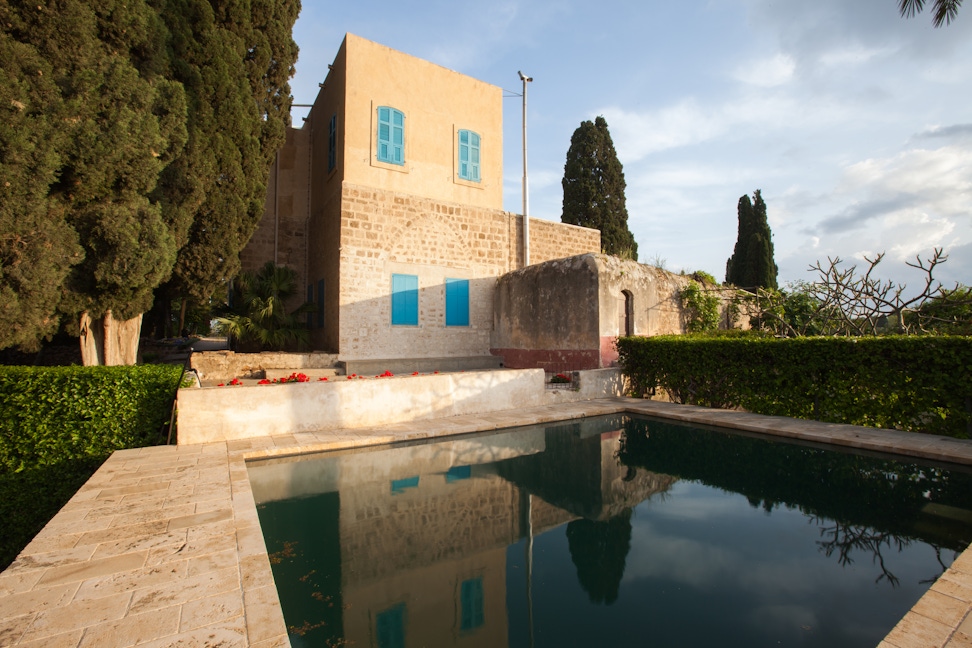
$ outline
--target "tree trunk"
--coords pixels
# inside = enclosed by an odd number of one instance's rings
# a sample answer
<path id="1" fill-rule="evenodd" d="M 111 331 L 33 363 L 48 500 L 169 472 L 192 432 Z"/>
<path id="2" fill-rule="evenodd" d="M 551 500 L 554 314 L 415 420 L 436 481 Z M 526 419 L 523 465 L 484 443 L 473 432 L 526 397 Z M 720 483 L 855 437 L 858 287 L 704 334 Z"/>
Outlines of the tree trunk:
<path id="1" fill-rule="evenodd" d="M 142 314 L 128 320 L 115 320 L 108 310 L 101 319 L 92 319 L 88 312 L 82 312 L 80 326 L 80 341 L 83 365 L 88 366 L 136 365 L 142 318 Z"/>
<path id="2" fill-rule="evenodd" d="M 179 327 L 178 336 L 188 337 L 185 334 L 185 319 L 187 308 L 188 299 L 184 295 L 181 301 L 179 320 Z"/>

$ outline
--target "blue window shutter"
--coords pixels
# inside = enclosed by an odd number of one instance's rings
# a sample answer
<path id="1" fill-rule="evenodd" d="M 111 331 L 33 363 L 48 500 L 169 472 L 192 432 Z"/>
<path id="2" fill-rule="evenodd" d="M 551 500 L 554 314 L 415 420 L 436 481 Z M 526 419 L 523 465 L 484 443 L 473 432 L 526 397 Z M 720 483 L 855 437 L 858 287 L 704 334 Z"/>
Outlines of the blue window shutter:
<path id="1" fill-rule="evenodd" d="M 480 139 L 479 135 L 472 131 L 466 130 L 459 130 L 459 177 L 463 179 L 478 182 L 480 181 Z"/>
<path id="2" fill-rule="evenodd" d="M 451 279 L 447 278 L 445 285 L 446 319 L 445 326 L 469 326 L 469 281 L 464 279 Z"/>
<path id="3" fill-rule="evenodd" d="M 462 631 L 469 631 L 481 627 L 484 622 L 484 601 L 482 577 L 462 581 L 460 590 L 461 606 L 461 622 L 460 626 Z"/>
<path id="4" fill-rule="evenodd" d="M 396 164 L 404 165 L 404 114 L 396 110 L 392 116 L 392 133 L 393 159 Z"/>
<path id="5" fill-rule="evenodd" d="M 471 477 L 471 465 L 464 465 L 462 466 L 454 466 L 449 469 L 446 474 L 446 482 L 451 483 L 457 481 L 468 479 Z"/>
<path id="6" fill-rule="evenodd" d="M 337 116 L 336 114 L 331 117 L 329 124 L 328 155 L 328 172 L 334 169 L 336 165 L 336 124 Z"/>
<path id="7" fill-rule="evenodd" d="M 405 603 L 399 603 L 398 605 L 380 612 L 376 616 L 376 627 L 375 631 L 378 648 L 405 648 Z"/>
<path id="8" fill-rule="evenodd" d="M 324 305 L 325 289 L 325 283 L 323 278 L 317 281 L 317 298 L 318 302 L 317 319 L 317 328 L 323 328 L 325 323 L 325 309 Z"/>
<path id="9" fill-rule="evenodd" d="M 378 142 L 377 159 L 383 162 L 404 165 L 404 114 L 396 109 L 384 106 L 378 108 Z"/>
<path id="10" fill-rule="evenodd" d="M 307 287 L 307 303 L 312 304 L 314 295 L 313 294 L 313 288 L 310 284 Z M 313 324 L 313 313 L 309 311 L 307 314 L 306 325 L 308 329 L 312 328 Z"/>
<path id="11" fill-rule="evenodd" d="M 414 275 L 392 274 L 392 325 L 418 325 L 418 277 Z"/>
<path id="12" fill-rule="evenodd" d="M 391 480 L 391 490 L 392 494 L 399 494 L 410 488 L 417 488 L 419 485 L 420 476 L 416 475 L 407 478 Z"/>
<path id="13" fill-rule="evenodd" d="M 475 133 L 470 133 L 470 159 L 471 175 L 470 179 L 476 182 L 480 182 L 480 139 L 479 135 Z"/>

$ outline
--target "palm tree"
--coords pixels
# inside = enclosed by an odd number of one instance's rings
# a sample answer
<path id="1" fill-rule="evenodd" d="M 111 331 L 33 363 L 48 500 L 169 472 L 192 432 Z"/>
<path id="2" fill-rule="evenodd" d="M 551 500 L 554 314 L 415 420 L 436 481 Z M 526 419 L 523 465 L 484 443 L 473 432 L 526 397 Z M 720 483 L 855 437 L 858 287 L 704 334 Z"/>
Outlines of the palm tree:
<path id="1" fill-rule="evenodd" d="M 224 317 L 216 318 L 218 330 L 247 350 L 278 350 L 306 345 L 310 333 L 298 317 L 310 311 L 314 305 L 305 303 L 289 314 L 286 310 L 285 302 L 297 294 L 297 274 L 295 270 L 269 261 L 256 273 L 244 272 L 238 277 L 234 289 L 234 296 L 237 300 L 236 312 Z"/>
<path id="2" fill-rule="evenodd" d="M 934 0 L 933 5 L 933 23 L 936 28 L 941 26 L 950 24 L 956 17 L 958 10 L 962 3 L 962 0 Z M 899 0 L 899 12 L 904 17 L 911 18 L 924 9 L 925 0 Z"/>

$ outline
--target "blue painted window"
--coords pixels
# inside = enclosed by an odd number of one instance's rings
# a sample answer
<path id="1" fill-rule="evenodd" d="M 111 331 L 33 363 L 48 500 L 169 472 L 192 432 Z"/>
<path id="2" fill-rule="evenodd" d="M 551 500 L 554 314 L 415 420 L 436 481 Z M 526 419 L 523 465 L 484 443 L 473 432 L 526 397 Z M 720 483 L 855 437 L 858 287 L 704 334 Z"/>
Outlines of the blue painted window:
<path id="1" fill-rule="evenodd" d="M 337 140 L 336 127 L 337 115 L 335 114 L 330 118 L 328 136 L 328 172 L 332 171 L 336 166 L 336 156 Z"/>
<path id="2" fill-rule="evenodd" d="M 378 161 L 399 165 L 404 165 L 404 114 L 399 110 L 386 106 L 378 107 L 377 157 Z"/>
<path id="3" fill-rule="evenodd" d="M 480 182 L 480 137 L 477 133 L 467 130 L 459 130 L 459 177 L 463 179 L 475 182 Z"/>
<path id="4" fill-rule="evenodd" d="M 313 286 L 309 285 L 307 287 L 307 303 L 312 304 L 314 299 Z M 306 325 L 308 329 L 312 328 L 313 324 L 313 313 L 310 311 L 308 311 L 306 317 Z"/>
<path id="5" fill-rule="evenodd" d="M 463 466 L 454 466 L 450 468 L 446 474 L 446 479 L 447 483 L 468 479 L 471 477 L 471 465 L 465 465 Z"/>
<path id="6" fill-rule="evenodd" d="M 325 291 L 325 286 L 324 279 L 319 279 L 317 283 L 317 300 L 318 304 L 317 315 L 317 328 L 323 328 L 325 323 L 325 309 L 324 305 Z"/>
<path id="7" fill-rule="evenodd" d="M 473 630 L 482 626 L 484 622 L 483 599 L 483 589 L 482 578 L 467 579 L 461 583 L 461 630 L 466 631 Z"/>
<path id="8" fill-rule="evenodd" d="M 445 322 L 446 326 L 469 326 L 469 281 L 464 279 L 451 279 L 447 278 L 445 281 L 445 295 L 446 313 Z"/>
<path id="9" fill-rule="evenodd" d="M 410 488 L 417 488 L 419 484 L 419 475 L 391 481 L 391 492 L 394 494 L 399 494 Z"/>
<path id="10" fill-rule="evenodd" d="M 392 325 L 418 325 L 418 277 L 414 275 L 392 274 Z"/>
<path id="11" fill-rule="evenodd" d="M 405 607 L 405 603 L 400 603 L 395 606 L 378 613 L 376 616 L 376 632 L 377 644 L 379 648 L 404 648 L 405 644 L 404 639 Z"/>

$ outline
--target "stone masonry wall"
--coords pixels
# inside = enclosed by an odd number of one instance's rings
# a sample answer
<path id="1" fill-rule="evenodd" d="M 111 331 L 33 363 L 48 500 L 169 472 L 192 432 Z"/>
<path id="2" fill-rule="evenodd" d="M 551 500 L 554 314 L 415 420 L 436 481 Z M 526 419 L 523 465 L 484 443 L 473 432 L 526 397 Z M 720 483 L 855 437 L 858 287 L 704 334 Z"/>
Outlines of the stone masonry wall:
<path id="1" fill-rule="evenodd" d="M 493 293 L 497 277 L 518 267 L 520 216 L 497 210 L 451 204 L 415 196 L 344 184 L 341 217 L 340 352 L 343 359 L 476 356 L 489 354 Z M 531 240 L 537 240 L 538 254 L 570 256 L 599 248 L 599 231 L 531 220 Z M 419 322 L 417 326 L 391 326 L 391 274 L 417 275 L 419 286 Z M 445 278 L 469 279 L 470 324 L 463 327 L 445 327 Z"/>
<path id="2" fill-rule="evenodd" d="M 586 253 L 600 253 L 601 249 L 600 233 L 598 230 L 552 221 L 530 218 L 530 265 Z M 516 219 L 518 225 L 523 219 L 517 214 Z"/>
<path id="3" fill-rule="evenodd" d="M 308 215 L 308 153 L 306 141 L 308 134 L 302 130 L 288 129 L 285 145 L 279 150 L 276 160 L 271 166 L 264 215 L 252 237 L 241 253 L 242 270 L 256 271 L 268 261 L 274 261 L 298 271 L 298 291 L 293 308 L 303 302 L 306 291 L 307 221 Z"/>

